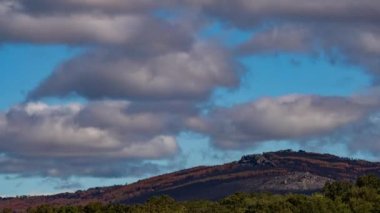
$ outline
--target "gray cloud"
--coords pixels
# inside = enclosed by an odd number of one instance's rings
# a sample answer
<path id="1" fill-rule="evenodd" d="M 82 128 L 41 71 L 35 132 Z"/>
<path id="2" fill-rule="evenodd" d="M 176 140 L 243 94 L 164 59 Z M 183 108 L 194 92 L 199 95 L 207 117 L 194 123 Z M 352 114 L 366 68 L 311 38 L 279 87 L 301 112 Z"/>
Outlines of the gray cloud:
<path id="1" fill-rule="evenodd" d="M 375 0 L 365 0 L 361 1 L 351 0 L 332 1 L 326 0 L 313 1 L 301 0 L 238 0 L 234 1 L 222 0 L 188 0 L 187 3 L 203 13 L 210 16 L 215 16 L 227 22 L 240 27 L 248 28 L 252 28 L 263 22 L 270 21 L 278 22 L 291 21 L 296 21 L 305 22 L 312 21 L 335 22 L 377 22 L 380 18 L 380 4 Z"/>
<path id="2" fill-rule="evenodd" d="M 176 155 L 179 151 L 175 136 L 180 130 L 189 115 L 185 113 L 172 114 L 167 111 L 140 111 L 128 110 L 133 104 L 123 101 L 105 101 L 90 103 L 86 105 L 51 106 L 41 103 L 30 103 L 13 107 L 7 112 L 0 115 L 0 149 L 3 154 L 0 159 L 1 167 L 0 172 L 7 173 L 35 174 L 51 176 L 66 176 L 73 175 L 96 176 L 131 175 L 143 172 L 143 166 L 150 166 L 148 171 L 157 170 L 156 166 L 144 163 L 144 160 L 166 159 Z"/>
<path id="3" fill-rule="evenodd" d="M 76 94 L 91 99 L 106 98 L 125 98 L 135 100 L 202 100 L 207 98 L 214 88 L 219 86 L 232 87 L 237 86 L 239 81 L 238 76 L 242 68 L 225 50 L 215 45 L 199 42 L 194 44 L 190 51 L 179 51 L 146 58 L 137 58 L 116 52 L 112 50 L 108 52 L 102 51 L 97 51 L 85 54 L 69 61 L 60 67 L 36 89 L 30 93 L 29 97 L 33 99 L 50 96 L 56 96 L 63 97 L 72 94 Z"/>
<path id="4" fill-rule="evenodd" d="M 58 1 L 56 5 L 48 1 L 39 0 L 36 7 L 40 9 L 38 14 L 33 13 L 33 7 L 25 1 L 0 1 L 0 39 L 4 42 L 23 42 L 47 44 L 64 44 L 78 46 L 86 45 L 90 47 L 85 53 L 66 62 L 56 69 L 49 78 L 44 81 L 34 90 L 30 92 L 29 99 L 36 99 L 46 97 L 64 97 L 68 95 L 75 94 L 91 99 L 112 98 L 149 101 L 166 100 L 206 100 L 215 87 L 232 87 L 238 85 L 238 73 L 242 68 L 225 49 L 216 44 L 208 44 L 196 40 L 193 24 L 181 19 L 169 20 L 155 16 L 153 12 L 135 11 L 128 13 L 129 9 L 143 5 L 159 9 L 157 2 L 149 1 L 130 1 L 126 2 L 115 0 L 106 3 L 98 1 Z M 109 11 L 110 7 L 116 9 L 126 7 L 125 13 L 113 13 Z M 64 12 L 66 7 L 84 8 L 77 11 Z M 49 8 L 58 10 L 60 4 L 62 7 L 60 12 L 49 13 Z M 106 10 L 103 12 L 94 12 L 95 8 Z M 97 86 L 102 81 L 102 87 Z"/>
<path id="5" fill-rule="evenodd" d="M 380 114 L 378 110 L 362 118 L 356 122 L 338 129 L 331 134 L 301 141 L 303 143 L 310 143 L 314 145 L 339 144 L 345 144 L 349 152 L 353 154 L 362 153 L 369 154 L 375 157 L 380 158 L 380 143 L 379 139 L 380 135 Z"/>
<path id="6" fill-rule="evenodd" d="M 14 174 L 18 177 L 29 177 L 33 176 L 44 177 L 51 177 L 65 180 L 70 177 L 97 177 L 101 178 L 130 177 L 139 177 L 149 175 L 156 174 L 163 170 L 163 166 L 155 163 L 144 162 L 140 160 L 112 160 L 99 157 L 89 158 L 43 158 L 45 157 L 37 158 L 24 158 L 17 156 L 9 156 L 5 157 L 2 157 L 0 161 L 0 172 L 3 174 Z"/>
<path id="7" fill-rule="evenodd" d="M 36 0 L 32 2 L 27 0 L 15 0 L 17 7 L 20 10 L 27 13 L 38 14 L 45 14 L 49 13 L 56 14 L 62 13 L 66 14 L 69 13 L 90 12 L 115 13 L 138 13 L 145 12 L 156 9 L 162 7 L 165 1 L 147 0 L 110 0 L 106 1 L 96 0 L 57 0 L 53 1 L 45 0 Z"/>
<path id="8" fill-rule="evenodd" d="M 47 184 L 54 185 L 54 189 L 59 190 L 66 190 L 83 188 L 82 184 L 74 180 L 68 179 L 70 178 L 62 179 L 57 179 L 49 177 L 47 178 L 45 178 L 42 182 L 42 184 Z"/>
<path id="9" fill-rule="evenodd" d="M 365 96 L 357 96 L 349 98 L 337 97 L 304 96 L 300 95 L 291 95 L 278 98 L 266 98 L 250 103 L 240 105 L 229 108 L 217 108 L 209 114 L 200 119 L 190 119 L 188 125 L 196 131 L 202 132 L 206 135 L 209 135 L 215 145 L 222 148 L 240 148 L 257 144 L 263 142 L 273 140 L 299 140 L 305 138 L 310 138 L 329 134 L 342 127 L 356 122 L 367 116 L 379 106 L 380 102 L 377 100 L 370 100 Z"/>
<path id="10" fill-rule="evenodd" d="M 92 0 L 66 0 L 58 0 L 53 2 L 48 0 L 38 0 L 31 2 L 27 0 L 2 0 L 0 3 L 11 5 L 13 9 L 27 13 L 47 14 L 56 13 L 66 14 L 98 12 L 108 14 L 131 13 L 138 13 L 160 9 L 165 9 L 178 10 L 182 9 L 196 11 L 209 16 L 215 16 L 235 25 L 243 27 L 252 28 L 254 24 L 269 20 L 276 21 L 281 21 L 285 19 L 299 21 L 325 21 L 329 22 L 333 21 L 346 22 L 374 22 L 379 21 L 380 6 L 376 0 L 364 0 L 360 1 L 352 0 L 331 1 L 327 0 L 320 0 L 317 2 L 313 2 L 305 0 L 239 0 L 232 1 L 224 0 L 186 0 L 182 1 L 174 0 L 163 0 L 159 1 L 151 0 L 112 0 L 108 1 Z"/>
<path id="11" fill-rule="evenodd" d="M 222 20 L 232 26 L 244 29 L 256 31 L 253 35 L 251 40 L 244 44 L 240 48 L 240 52 L 246 54 L 259 54 L 263 53 L 267 54 L 283 52 L 312 54 L 321 53 L 336 61 L 350 62 L 351 64 L 363 66 L 367 70 L 371 71 L 371 74 L 378 75 L 380 64 L 378 58 L 380 51 L 379 43 L 380 29 L 377 24 L 380 20 L 380 3 L 375 0 L 366 0 L 362 1 L 350 0 L 333 1 L 325 0 L 314 1 L 300 0 L 245 0 L 229 1 L 207 0 L 191 1 L 187 3 L 193 6 L 201 14 Z"/>
<path id="12" fill-rule="evenodd" d="M 241 45 L 238 49 L 239 53 L 244 55 L 261 54 L 270 54 L 284 52 L 307 53 L 314 51 L 314 47 L 317 48 L 317 39 L 314 40 L 313 31 L 310 30 L 310 28 L 301 26 L 286 26 L 275 27 L 267 29 L 258 33 L 254 36 L 247 42 Z"/>
<path id="13" fill-rule="evenodd" d="M 187 2 L 192 5 L 202 14 L 219 19 L 231 26 L 246 30 L 256 30 L 250 40 L 238 47 L 238 54 L 245 56 L 263 54 L 292 53 L 312 55 L 322 54 L 335 62 L 361 66 L 372 75 L 376 86 L 379 82 L 380 29 L 377 24 L 380 19 L 380 3 L 375 0 L 356 1 L 352 0 L 333 1 L 323 0 L 317 1 L 295 0 L 242 0 L 232 1 L 200 0 Z M 312 102 L 303 109 L 298 108 L 309 98 L 301 97 L 291 104 L 283 104 L 272 98 L 272 104 L 268 105 L 266 110 L 258 109 L 259 102 L 238 106 L 231 109 L 217 110 L 208 121 L 211 125 L 198 120 L 192 124 L 206 131 L 218 146 L 225 147 L 239 147 L 251 144 L 256 144 L 261 141 L 287 139 L 304 142 L 311 138 L 322 143 L 346 144 L 352 152 L 363 151 L 378 155 L 379 145 L 377 138 L 379 130 L 378 113 L 379 105 L 360 101 L 350 98 L 340 99 L 312 98 Z M 310 115 L 321 117 L 317 122 Z M 372 95 L 371 98 L 377 100 L 377 95 Z M 321 103 L 327 107 L 322 110 Z M 226 118 L 217 118 L 227 114 Z M 275 111 L 282 112 L 277 115 Z"/>
<path id="14" fill-rule="evenodd" d="M 379 139 L 380 133 L 380 116 L 379 112 L 372 114 L 366 118 L 344 129 L 339 132 L 339 137 L 335 138 L 335 142 L 338 138 L 340 140 L 347 141 L 348 147 L 352 152 L 361 151 L 369 152 L 375 156 L 380 157 L 380 143 Z"/>
<path id="15" fill-rule="evenodd" d="M 106 45 L 116 46 L 133 52 L 144 52 L 148 46 L 150 51 L 163 52 L 174 49 L 185 49 L 189 47 L 192 41 L 192 35 L 185 29 L 179 25 L 155 18 L 149 15 L 143 14 L 123 14 L 116 16 L 110 16 L 102 14 L 82 13 L 67 15 L 67 14 L 34 16 L 16 11 L 5 5 L 0 3 L 0 42 L 23 42 L 47 44 L 89 45 L 101 46 Z"/>
<path id="16" fill-rule="evenodd" d="M 377 44 L 380 39 L 380 28 L 371 25 L 357 26 L 346 25 L 324 24 L 323 25 L 317 24 L 304 25 L 296 24 L 276 26 L 263 31 L 254 36 L 251 40 L 246 43 L 242 44 L 239 48 L 240 53 L 246 55 L 266 53 L 264 54 L 271 54 L 280 52 L 309 54 L 313 55 L 317 55 L 321 53 L 325 53 L 331 59 L 338 62 L 347 62 L 351 64 L 363 66 L 364 68 L 377 78 L 379 72 L 380 62 L 378 59 L 380 52 L 380 46 Z"/>
<path id="17" fill-rule="evenodd" d="M 61 177 L 67 177 L 72 175 L 106 177 L 136 176 L 159 171 L 160 167 L 145 160 L 170 158 L 180 151 L 174 137 L 187 128 L 208 135 L 217 147 L 234 149 L 254 145 L 271 140 L 305 140 L 312 138 L 351 136 L 347 143 L 352 150 L 380 150 L 376 142 L 378 126 L 375 113 L 380 103 L 374 96 L 347 97 L 289 96 L 278 98 L 269 98 L 228 108 L 215 108 L 207 115 L 197 117 L 199 110 L 195 105 L 206 100 L 216 87 L 236 87 L 239 83 L 239 74 L 243 69 L 235 59 L 241 55 L 264 54 L 283 52 L 310 54 L 326 53 L 331 58 L 337 57 L 354 64 L 362 65 L 376 75 L 380 66 L 379 55 L 380 28 L 376 25 L 380 20 L 380 5 L 377 0 L 306 1 L 308 0 L 181 0 L 111 0 L 107 1 L 95 0 L 0 0 L 0 43 L 15 42 L 41 44 L 59 44 L 88 47 L 83 54 L 65 62 L 29 94 L 28 100 L 35 100 L 47 97 L 64 97 L 74 94 L 93 100 L 126 99 L 134 102 L 118 101 L 102 101 L 81 105 L 51 106 L 40 103 L 29 103 L 11 108 L 8 112 L 0 114 L 0 173 Z M 224 21 L 231 26 L 247 30 L 256 30 L 251 39 L 238 48 L 238 56 L 217 44 L 206 44 L 198 34 L 205 17 Z M 184 16 L 173 18 L 159 17 L 153 14 L 160 8 L 176 10 L 187 13 L 196 12 L 194 20 Z"/>
<path id="18" fill-rule="evenodd" d="M 80 105 L 76 104 L 52 106 L 37 102 L 30 102 L 13 107 L 8 111 L 0 114 L 0 174 L 18 174 L 22 176 L 42 176 L 66 178 L 72 176 L 117 177 L 130 177 L 156 173 L 162 169 L 162 165 L 155 165 L 151 160 L 172 158 L 180 151 L 175 138 L 178 133 L 183 130 L 188 119 L 197 115 L 196 103 L 206 100 L 216 86 L 233 87 L 239 84 L 238 74 L 243 69 L 233 58 L 228 50 L 215 43 L 204 43 L 196 34 L 200 24 L 186 18 L 167 19 L 153 14 L 163 5 L 162 1 L 145 0 L 77 1 L 53 1 L 37 0 L 33 2 L 21 0 L 0 0 L 0 43 L 9 43 L 58 44 L 85 47 L 84 53 L 67 61 L 53 71 L 51 75 L 29 94 L 29 100 L 47 97 L 63 97 L 73 94 L 96 100 L 103 99 L 108 101 L 96 101 Z M 119 101 L 112 101 L 110 99 L 127 99 L 135 102 Z"/>

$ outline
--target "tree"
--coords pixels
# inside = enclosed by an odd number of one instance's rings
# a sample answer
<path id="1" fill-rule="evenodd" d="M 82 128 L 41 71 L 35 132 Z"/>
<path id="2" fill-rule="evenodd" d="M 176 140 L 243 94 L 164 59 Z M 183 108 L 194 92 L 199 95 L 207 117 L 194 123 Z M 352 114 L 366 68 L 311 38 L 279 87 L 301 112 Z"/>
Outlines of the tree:
<path id="1" fill-rule="evenodd" d="M 185 212 L 185 207 L 179 203 L 177 202 L 172 198 L 169 196 L 165 195 L 163 196 L 154 197 L 150 199 L 149 199 L 147 203 L 144 206 L 144 210 L 145 208 L 146 212 L 155 213 L 169 213 L 174 212 L 178 213 Z"/>
<path id="2" fill-rule="evenodd" d="M 95 202 L 87 204 L 84 208 L 84 213 L 103 213 L 103 204 L 99 202 Z"/>
<path id="3" fill-rule="evenodd" d="M 340 199 L 345 202 L 347 202 L 349 198 L 349 194 L 351 189 L 352 189 L 353 185 L 351 182 L 345 181 L 339 181 L 341 182 L 326 183 L 322 191 L 323 195 L 333 200 Z"/>
<path id="4" fill-rule="evenodd" d="M 356 182 L 356 185 L 359 187 L 367 187 L 376 189 L 379 193 L 380 191 L 380 178 L 374 175 L 367 175 L 365 176 L 359 177 Z"/>
<path id="5" fill-rule="evenodd" d="M 13 210 L 10 208 L 6 208 L 1 211 L 3 213 L 13 213 Z"/>

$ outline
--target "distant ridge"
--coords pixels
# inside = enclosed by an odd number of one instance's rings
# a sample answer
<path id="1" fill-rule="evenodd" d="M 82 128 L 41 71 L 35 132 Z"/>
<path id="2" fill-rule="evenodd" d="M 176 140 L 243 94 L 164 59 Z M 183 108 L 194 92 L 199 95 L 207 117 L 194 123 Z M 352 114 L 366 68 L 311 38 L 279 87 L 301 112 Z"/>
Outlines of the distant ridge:
<path id="1" fill-rule="evenodd" d="M 266 191 L 276 193 L 286 193 L 290 192 L 309 193 L 319 191 L 327 181 L 342 180 L 354 181 L 358 176 L 369 174 L 380 176 L 380 163 L 343 158 L 328 154 L 322 154 L 299 151 L 284 150 L 276 152 L 270 152 L 244 156 L 238 161 L 216 166 L 200 166 L 139 181 L 130 185 L 107 187 L 100 187 L 74 193 L 65 193 L 48 196 L 39 196 L 15 198 L 4 198 L 0 200 L 0 209 L 8 207 L 21 210 L 34 206 L 43 204 L 60 205 L 81 205 L 96 201 L 107 203 L 133 203 L 142 202 L 152 196 L 167 194 L 178 200 L 210 199 L 215 200 L 236 192 L 257 192 Z"/>

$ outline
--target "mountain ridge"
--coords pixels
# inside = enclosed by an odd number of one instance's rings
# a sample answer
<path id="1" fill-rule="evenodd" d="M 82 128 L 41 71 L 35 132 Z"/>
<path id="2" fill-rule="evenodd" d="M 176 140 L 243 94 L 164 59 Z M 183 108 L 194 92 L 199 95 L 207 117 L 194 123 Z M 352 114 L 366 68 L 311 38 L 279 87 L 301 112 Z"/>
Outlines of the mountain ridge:
<path id="1" fill-rule="evenodd" d="M 240 160 L 214 166 L 199 166 L 153 177 L 127 185 L 104 187 L 98 187 L 72 193 L 63 193 L 47 196 L 36 196 L 16 198 L 1 198 L 0 203 L 0 208 L 24 209 L 42 204 L 57 205 L 84 205 L 91 202 L 116 203 L 130 204 L 143 202 L 153 196 L 167 194 L 178 200 L 208 199 L 215 200 L 236 192 L 260 192 L 264 191 L 276 193 L 287 193 L 291 192 L 307 194 L 318 191 L 328 182 L 340 180 L 354 181 L 357 177 L 368 174 L 374 174 L 380 177 L 380 163 L 339 157 L 329 154 L 323 154 L 300 151 L 283 150 L 275 152 L 268 152 L 261 154 L 244 155 Z"/>

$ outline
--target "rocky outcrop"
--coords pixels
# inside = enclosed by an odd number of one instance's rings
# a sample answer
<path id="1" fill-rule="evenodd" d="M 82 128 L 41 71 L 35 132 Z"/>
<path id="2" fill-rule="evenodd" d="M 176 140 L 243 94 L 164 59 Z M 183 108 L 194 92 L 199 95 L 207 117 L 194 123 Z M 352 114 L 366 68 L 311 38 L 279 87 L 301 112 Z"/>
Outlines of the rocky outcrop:
<path id="1" fill-rule="evenodd" d="M 274 168 L 275 164 L 272 161 L 268 160 L 264 155 L 260 154 L 254 154 L 250 155 L 247 155 L 242 157 L 238 162 L 238 163 L 243 165 L 258 166 L 273 166 Z"/>
<path id="2" fill-rule="evenodd" d="M 335 181 L 333 179 L 312 174 L 308 172 L 294 172 L 289 174 L 281 176 L 277 176 L 268 180 L 268 181 L 261 185 L 258 189 L 261 191 L 277 191 L 281 192 L 281 191 L 285 192 L 294 191 L 316 191 L 322 189 L 325 183 Z"/>

